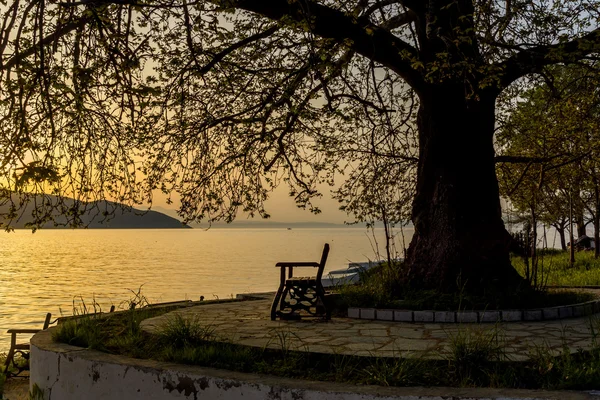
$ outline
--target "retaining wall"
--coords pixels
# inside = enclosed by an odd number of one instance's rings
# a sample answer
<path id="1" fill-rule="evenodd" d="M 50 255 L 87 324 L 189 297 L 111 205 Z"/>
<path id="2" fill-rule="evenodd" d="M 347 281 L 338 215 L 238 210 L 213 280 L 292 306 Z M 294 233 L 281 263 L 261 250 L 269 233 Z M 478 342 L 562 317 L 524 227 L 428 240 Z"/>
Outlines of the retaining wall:
<path id="1" fill-rule="evenodd" d="M 173 399 L 214 400 L 415 400 L 521 399 L 586 400 L 600 398 L 589 393 L 577 392 L 557 392 L 485 389 L 429 388 L 396 388 L 346 385 L 327 382 L 313 382 L 242 373 L 129 358 L 52 342 L 51 329 L 34 335 L 31 341 L 31 360 L 30 385 L 36 385 L 44 391 L 44 400 L 169 400 Z"/>

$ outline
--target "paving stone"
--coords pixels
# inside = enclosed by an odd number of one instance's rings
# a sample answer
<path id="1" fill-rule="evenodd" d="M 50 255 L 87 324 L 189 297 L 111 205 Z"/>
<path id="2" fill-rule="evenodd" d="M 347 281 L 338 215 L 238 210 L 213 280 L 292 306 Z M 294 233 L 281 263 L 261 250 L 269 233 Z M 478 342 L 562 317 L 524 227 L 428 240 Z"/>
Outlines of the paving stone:
<path id="1" fill-rule="evenodd" d="M 391 322 L 377 321 L 367 321 L 367 323 L 362 326 L 357 326 L 358 329 L 382 329 L 387 330 L 390 326 L 394 326 L 395 324 Z"/>
<path id="2" fill-rule="evenodd" d="M 394 315 L 393 310 L 389 310 L 379 309 L 376 312 L 376 316 L 377 320 L 389 321 L 393 321 L 394 319 Z"/>
<path id="3" fill-rule="evenodd" d="M 286 345 L 293 349 L 334 354 L 348 354 L 382 356 L 405 356 L 413 354 L 433 358 L 439 358 L 449 351 L 448 337 L 466 328 L 463 324 L 442 323 L 431 311 L 429 321 L 412 322 L 412 311 L 393 310 L 396 320 L 403 316 L 408 322 L 400 322 L 343 318 L 334 318 L 330 321 L 306 318 L 298 321 L 270 321 L 270 299 L 236 303 L 201 305 L 187 308 L 178 313 L 186 318 L 196 318 L 203 324 L 211 326 L 215 332 L 215 340 L 259 347 L 281 348 L 280 336 L 284 338 Z M 589 304 L 572 306 L 573 317 L 582 314 L 579 318 L 537 321 L 520 321 L 520 310 L 500 313 L 504 320 L 500 325 L 506 339 L 506 354 L 516 361 L 529 357 L 528 350 L 533 344 L 549 347 L 553 353 L 559 354 L 565 342 L 574 353 L 578 348 L 589 349 L 592 343 L 588 317 L 582 315 L 593 310 L 593 305 Z M 142 329 L 151 333 L 156 331 L 175 313 L 169 313 L 162 316 L 142 321 Z M 478 316 L 482 320 L 497 311 L 485 312 Z M 510 312 L 516 313 L 515 323 L 506 320 L 514 316 Z M 481 325 L 486 329 L 493 329 L 494 325 Z M 556 311 L 562 316 L 566 311 Z"/>
<path id="4" fill-rule="evenodd" d="M 573 316 L 573 311 L 572 307 L 568 306 L 566 307 L 559 307 L 558 312 L 559 310 L 559 317 L 562 318 L 569 318 Z"/>
<path id="5" fill-rule="evenodd" d="M 361 329 L 359 332 L 361 336 L 370 337 L 389 337 L 388 331 L 384 329 Z"/>
<path id="6" fill-rule="evenodd" d="M 449 336 L 450 332 L 445 330 L 436 330 L 429 332 L 429 333 L 427 337 L 431 339 L 445 339 Z"/>
<path id="7" fill-rule="evenodd" d="M 323 323 L 321 327 L 317 328 L 320 329 L 326 329 L 330 331 L 343 331 L 354 328 L 354 324 L 339 322 L 333 320 L 328 322 Z"/>
<path id="8" fill-rule="evenodd" d="M 558 319 L 559 317 L 559 312 L 557 307 L 551 307 L 547 308 L 543 308 L 542 310 L 544 320 L 549 320 Z"/>
<path id="9" fill-rule="evenodd" d="M 437 345 L 436 341 L 426 340 L 416 340 L 398 339 L 393 342 L 392 346 L 396 346 L 397 350 L 410 351 L 421 351 L 430 350 L 436 347 Z"/>
<path id="10" fill-rule="evenodd" d="M 461 312 L 457 312 L 456 315 L 456 321 L 460 323 L 477 323 L 478 321 L 478 313 L 475 311 L 463 311 Z"/>
<path id="11" fill-rule="evenodd" d="M 524 310 L 523 313 L 523 320 L 526 321 L 541 321 L 543 316 L 542 314 L 542 310 L 534 310 L 528 309 L 530 310 Z"/>
<path id="12" fill-rule="evenodd" d="M 414 321 L 417 322 L 433 322 L 434 320 L 434 315 L 433 311 L 414 311 Z"/>
<path id="13" fill-rule="evenodd" d="M 413 311 L 394 310 L 394 319 L 395 321 L 408 322 L 412 322 L 413 320 Z"/>
<path id="14" fill-rule="evenodd" d="M 501 312 L 503 321 L 511 322 L 512 321 L 521 321 L 522 319 L 522 312 L 519 310 L 504 310 L 502 311 Z"/>
<path id="15" fill-rule="evenodd" d="M 573 316 L 576 317 L 580 317 L 585 315 L 585 308 L 583 304 L 580 304 L 573 306 Z"/>
<path id="16" fill-rule="evenodd" d="M 504 331 L 511 336 L 516 338 L 533 336 L 536 335 L 536 334 L 527 330 L 522 330 L 513 329 L 509 330 Z"/>
<path id="17" fill-rule="evenodd" d="M 387 337 L 378 337 L 362 336 L 359 336 L 352 338 L 351 342 L 354 343 L 368 343 L 374 345 L 376 344 L 380 346 L 390 342 L 390 338 L 386 336 Z M 337 339 L 332 339 L 335 340 Z M 349 339 L 344 339 L 347 340 Z"/>
<path id="18" fill-rule="evenodd" d="M 373 308 L 361 308 L 360 311 L 360 318 L 363 319 L 371 319 L 371 320 L 375 319 L 375 309 Z"/>
<path id="19" fill-rule="evenodd" d="M 491 322 L 493 323 L 498 322 L 501 320 L 501 316 L 499 311 L 479 311 L 479 321 L 482 322 Z"/>
<path id="20" fill-rule="evenodd" d="M 423 338 L 424 329 L 412 328 L 412 323 L 411 325 L 402 327 L 394 326 L 390 326 L 389 331 L 391 337 L 399 337 L 409 339 L 419 339 Z"/>
<path id="21" fill-rule="evenodd" d="M 312 343 L 319 343 L 321 342 L 330 340 L 329 338 L 325 337 L 310 337 L 303 340 L 304 342 L 309 344 Z"/>
<path id="22" fill-rule="evenodd" d="M 348 308 L 348 317 L 351 318 L 360 318 L 360 309 L 358 308 L 350 307 L 352 308 Z"/>
<path id="23" fill-rule="evenodd" d="M 436 322 L 450 323 L 454 323 L 455 321 L 455 312 L 449 311 L 436 311 L 434 314 L 434 318 Z"/>

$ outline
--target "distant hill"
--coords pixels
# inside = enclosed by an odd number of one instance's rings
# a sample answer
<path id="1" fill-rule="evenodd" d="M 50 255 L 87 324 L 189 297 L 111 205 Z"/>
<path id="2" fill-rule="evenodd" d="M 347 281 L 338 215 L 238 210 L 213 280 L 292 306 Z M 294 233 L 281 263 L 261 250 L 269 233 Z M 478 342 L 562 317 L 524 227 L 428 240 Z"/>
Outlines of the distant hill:
<path id="1" fill-rule="evenodd" d="M 142 210 L 131 208 L 119 203 L 107 201 L 98 201 L 89 203 L 82 203 L 80 209 L 85 210 L 81 216 L 82 227 L 93 229 L 165 229 L 192 228 L 175 218 L 153 210 Z M 31 228 L 26 225 L 33 220 L 32 215 L 36 204 L 42 204 L 42 196 L 30 200 L 23 210 L 19 212 L 20 218 L 10 221 L 0 219 L 3 226 L 9 224 L 13 229 Z M 54 219 L 38 227 L 44 229 L 71 228 L 68 217 L 55 210 L 51 214 Z M 60 199 L 55 196 L 44 196 L 44 202 L 55 205 L 62 201 L 66 208 L 72 207 L 75 201 L 69 198 Z M 10 210 L 8 205 L 0 206 L 0 213 L 5 214 Z"/>

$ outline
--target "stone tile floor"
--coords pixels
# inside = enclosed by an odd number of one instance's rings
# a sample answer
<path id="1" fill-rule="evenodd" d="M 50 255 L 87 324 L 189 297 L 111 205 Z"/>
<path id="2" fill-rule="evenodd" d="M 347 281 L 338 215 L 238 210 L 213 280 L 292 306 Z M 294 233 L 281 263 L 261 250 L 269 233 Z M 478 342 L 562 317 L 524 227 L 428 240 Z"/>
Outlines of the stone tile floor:
<path id="1" fill-rule="evenodd" d="M 515 361 L 527 359 L 536 347 L 548 347 L 558 354 L 566 344 L 572 352 L 591 347 L 596 332 L 600 332 L 600 317 L 589 317 L 537 322 L 464 324 L 411 323 L 374 321 L 344 318 L 334 318 L 330 321 L 307 319 L 292 321 L 270 321 L 270 297 L 258 300 L 194 306 L 142 321 L 142 328 L 149 332 L 156 332 L 175 312 L 186 318 L 194 318 L 213 329 L 217 340 L 258 347 L 279 348 L 283 346 L 294 350 L 363 356 L 404 357 L 424 356 L 430 358 L 443 358 L 448 353 L 450 340 L 457 335 L 467 332 L 497 331 L 499 340 L 504 341 L 507 358 Z"/>

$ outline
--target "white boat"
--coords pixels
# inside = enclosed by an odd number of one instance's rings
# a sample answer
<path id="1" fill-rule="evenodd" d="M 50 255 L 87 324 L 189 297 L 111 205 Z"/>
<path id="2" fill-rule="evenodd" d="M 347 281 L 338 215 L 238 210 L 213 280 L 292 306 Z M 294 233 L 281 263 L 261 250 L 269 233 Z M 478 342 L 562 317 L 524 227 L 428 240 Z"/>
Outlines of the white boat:
<path id="1" fill-rule="evenodd" d="M 353 284 L 359 282 L 361 273 L 381 264 L 385 261 L 371 261 L 356 263 L 349 263 L 347 268 L 330 271 L 321 280 L 323 287 L 331 287 L 346 284 Z"/>

